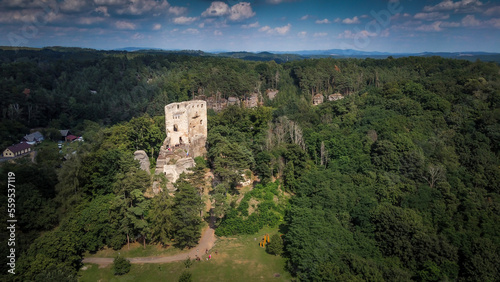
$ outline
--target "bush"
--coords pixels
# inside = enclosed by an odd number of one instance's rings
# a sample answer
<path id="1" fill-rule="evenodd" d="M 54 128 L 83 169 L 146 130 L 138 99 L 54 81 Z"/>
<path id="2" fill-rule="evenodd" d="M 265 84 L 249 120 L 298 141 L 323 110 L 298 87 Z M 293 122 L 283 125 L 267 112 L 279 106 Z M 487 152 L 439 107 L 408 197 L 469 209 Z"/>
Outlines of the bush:
<path id="1" fill-rule="evenodd" d="M 122 257 L 117 256 L 114 260 L 112 268 L 114 273 L 114 275 L 122 275 L 127 273 L 130 271 L 131 265 L 130 261 Z"/>
<path id="2" fill-rule="evenodd" d="M 190 268 L 191 267 L 193 263 L 189 257 L 184 261 L 184 264 L 186 268 Z"/>
<path id="3" fill-rule="evenodd" d="M 269 243 L 267 245 L 267 252 L 271 254 L 277 255 L 281 255 L 283 252 L 283 242 L 281 238 L 278 234 L 274 234 L 271 238 Z"/>
<path id="4" fill-rule="evenodd" d="M 192 274 L 188 271 L 183 271 L 178 281 L 181 282 L 191 282 L 192 280 Z"/>

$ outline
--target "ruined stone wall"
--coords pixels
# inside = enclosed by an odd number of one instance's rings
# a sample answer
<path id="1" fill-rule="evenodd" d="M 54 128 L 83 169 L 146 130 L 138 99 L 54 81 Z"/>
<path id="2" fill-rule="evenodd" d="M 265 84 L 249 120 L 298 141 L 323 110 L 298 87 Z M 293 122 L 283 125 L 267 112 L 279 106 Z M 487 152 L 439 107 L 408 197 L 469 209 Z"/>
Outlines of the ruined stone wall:
<path id="1" fill-rule="evenodd" d="M 189 101 L 177 103 L 173 103 L 165 106 L 165 118 L 167 138 L 165 144 L 167 146 L 173 148 L 180 145 L 189 145 L 190 149 L 195 157 L 204 153 L 205 143 L 207 135 L 207 102 L 199 100 L 195 100 L 193 101 Z"/>
<path id="2" fill-rule="evenodd" d="M 165 125 L 167 136 L 160 150 L 155 171 L 156 174 L 163 173 L 169 181 L 166 188 L 171 191 L 175 190 L 173 184 L 183 172 L 189 172 L 188 169 L 195 166 L 194 158 L 206 154 L 207 124 L 207 102 L 199 100 L 168 104 L 165 108 Z M 159 192 L 154 190 L 154 193 Z"/>

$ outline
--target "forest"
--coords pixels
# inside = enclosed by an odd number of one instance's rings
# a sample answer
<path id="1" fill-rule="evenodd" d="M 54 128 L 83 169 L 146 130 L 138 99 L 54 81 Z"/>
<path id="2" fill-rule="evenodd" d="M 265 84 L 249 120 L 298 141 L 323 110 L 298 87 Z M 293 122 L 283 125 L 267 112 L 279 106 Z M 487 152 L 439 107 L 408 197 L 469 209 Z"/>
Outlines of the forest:
<path id="1" fill-rule="evenodd" d="M 37 155 L 34 163 L 27 159 L 0 164 L 2 187 L 7 187 L 7 173 L 14 172 L 16 176 L 17 257 L 16 276 L 8 275 L 6 255 L 1 257 L 1 281 L 76 281 L 84 252 L 95 252 L 105 247 L 119 249 L 131 243 L 171 245 L 181 249 L 196 246 L 203 222 L 209 215 L 200 216 L 203 208 L 202 193 L 207 188 L 216 218 L 216 235 L 254 234 L 264 226 L 278 227 L 284 243 L 282 256 L 287 258 L 287 269 L 298 281 L 496 281 L 500 274 L 500 67 L 495 63 L 449 59 L 438 57 L 412 57 L 379 59 L 308 59 L 281 63 L 179 54 L 157 54 L 109 51 L 41 49 L 43 50 L 0 50 L 0 128 L 2 150 L 16 142 L 33 128 L 38 128 L 49 139 L 36 147 Z M 262 93 L 263 105 L 255 108 L 231 106 L 219 112 L 208 110 L 207 156 L 196 160 L 196 166 L 190 174 L 184 174 L 175 184 L 177 191 L 172 195 L 164 191 L 152 198 L 147 194 L 154 180 L 166 185 L 163 176 L 147 174 L 133 158 L 133 151 L 141 149 L 149 153 L 153 171 L 159 148 L 165 138 L 164 105 L 193 99 L 198 95 L 245 98 L 252 93 Z M 58 129 L 69 129 L 83 136 L 86 141 L 70 143 L 61 154 L 55 143 Z M 234 200 L 242 174 L 255 174 L 259 180 L 239 203 Z M 340 93 L 346 98 L 312 106 L 312 96 Z M 209 170 L 220 180 L 215 186 L 206 182 L 202 176 Z M 2 232 L 1 254 L 8 253 L 7 234 Z M 2 210 L 7 210 L 7 194 L 5 188 L 0 200 Z M 272 100 L 264 93 L 270 88 L 280 92 Z M 7 213 L 2 212 L 2 228 L 6 229 Z"/>

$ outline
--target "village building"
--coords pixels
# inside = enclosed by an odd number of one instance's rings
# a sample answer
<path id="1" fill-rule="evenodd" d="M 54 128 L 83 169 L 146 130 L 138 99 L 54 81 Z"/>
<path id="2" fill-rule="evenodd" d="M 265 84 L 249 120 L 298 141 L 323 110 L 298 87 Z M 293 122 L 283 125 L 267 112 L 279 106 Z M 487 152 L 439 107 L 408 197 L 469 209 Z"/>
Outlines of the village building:
<path id="1" fill-rule="evenodd" d="M 313 96 L 313 105 L 318 105 L 324 102 L 324 96 L 321 94 L 317 94 Z"/>
<path id="2" fill-rule="evenodd" d="M 21 141 L 29 144 L 32 145 L 42 142 L 44 139 L 43 135 L 38 131 L 35 132 L 30 134 L 23 137 Z"/>
<path id="3" fill-rule="evenodd" d="M 70 130 L 59 130 L 61 135 L 61 140 L 64 141 L 65 141 L 67 136 L 70 135 L 71 135 L 71 134 Z"/>
<path id="4" fill-rule="evenodd" d="M 20 143 L 9 147 L 3 151 L 2 156 L 6 158 L 10 158 L 19 156 L 31 152 L 31 145 L 27 143 Z"/>
<path id="5" fill-rule="evenodd" d="M 65 141 L 70 142 L 72 142 L 78 139 L 80 137 L 78 137 L 74 135 L 69 135 L 65 137 Z"/>

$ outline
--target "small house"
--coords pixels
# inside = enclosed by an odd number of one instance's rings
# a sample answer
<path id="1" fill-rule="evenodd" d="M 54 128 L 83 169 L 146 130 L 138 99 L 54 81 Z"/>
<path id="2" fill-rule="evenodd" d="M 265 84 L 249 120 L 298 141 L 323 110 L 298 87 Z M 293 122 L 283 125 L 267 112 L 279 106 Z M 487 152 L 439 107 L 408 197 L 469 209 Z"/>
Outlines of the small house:
<path id="1" fill-rule="evenodd" d="M 72 142 L 76 140 L 77 138 L 78 140 L 78 137 L 74 135 L 70 135 L 66 136 L 65 140 L 68 142 Z"/>
<path id="2" fill-rule="evenodd" d="M 33 145 L 42 142 L 44 139 L 43 135 L 38 131 L 35 132 L 30 134 L 23 137 L 21 141 L 21 142 L 25 142 L 31 145 Z"/>
<path id="3" fill-rule="evenodd" d="M 64 141 L 65 141 L 67 136 L 71 134 L 70 130 L 59 130 L 61 135 L 61 140 Z"/>
<path id="4" fill-rule="evenodd" d="M 21 143 L 11 146 L 4 150 L 2 156 L 8 158 L 15 157 L 31 152 L 31 145 L 27 143 Z"/>

